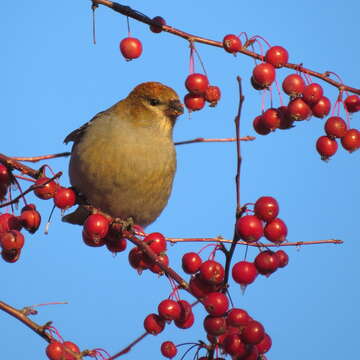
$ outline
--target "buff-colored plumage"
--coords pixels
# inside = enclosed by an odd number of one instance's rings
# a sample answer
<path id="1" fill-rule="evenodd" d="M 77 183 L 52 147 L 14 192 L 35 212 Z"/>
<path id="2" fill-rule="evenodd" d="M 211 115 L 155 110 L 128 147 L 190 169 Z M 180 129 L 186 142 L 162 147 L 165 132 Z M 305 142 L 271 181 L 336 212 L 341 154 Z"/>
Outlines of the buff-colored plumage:
<path id="1" fill-rule="evenodd" d="M 114 217 L 125 219 L 132 217 L 135 223 L 145 226 L 153 222 L 160 214 L 167 203 L 171 192 L 173 180 L 176 168 L 176 155 L 172 137 L 172 132 L 177 116 L 183 112 L 181 104 L 177 95 L 174 90 L 160 83 L 154 82 L 147 82 L 139 85 L 125 98 L 106 110 L 98 114 L 88 123 L 68 135 L 64 142 L 74 141 L 69 168 L 69 172 L 71 184 L 84 196 L 89 204 Z M 64 221 L 76 224 L 82 224 L 88 214 L 83 207 L 79 207 L 75 212 L 64 217 Z"/>

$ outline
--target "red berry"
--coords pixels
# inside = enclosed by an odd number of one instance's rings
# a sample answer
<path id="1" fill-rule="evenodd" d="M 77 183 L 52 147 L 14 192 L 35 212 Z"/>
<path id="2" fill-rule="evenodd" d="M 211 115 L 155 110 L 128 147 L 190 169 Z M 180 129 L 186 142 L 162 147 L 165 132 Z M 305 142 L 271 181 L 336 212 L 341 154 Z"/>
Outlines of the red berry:
<path id="1" fill-rule="evenodd" d="M 147 258 L 145 255 L 145 263 L 148 264 L 150 271 L 157 274 L 162 275 L 164 272 L 159 265 L 159 264 L 154 262 L 150 263 L 147 262 Z M 158 256 L 158 262 L 164 265 L 168 266 L 169 264 L 169 259 L 167 255 L 165 254 L 161 254 L 159 255 Z"/>
<path id="2" fill-rule="evenodd" d="M 208 102 L 210 102 L 210 107 L 215 107 L 220 99 L 221 97 L 221 92 L 219 87 L 217 86 L 210 86 L 206 89 L 205 94 L 205 100 Z"/>
<path id="3" fill-rule="evenodd" d="M 26 206 L 22 209 L 21 214 L 19 217 L 19 220 L 21 224 L 25 229 L 31 233 L 35 233 L 39 227 L 41 222 L 41 217 L 40 213 L 36 210 L 35 205 L 30 204 L 32 205 L 30 206 Z"/>
<path id="4" fill-rule="evenodd" d="M 204 75 L 199 73 L 193 73 L 188 76 L 185 82 L 185 86 L 187 89 L 191 94 L 200 95 L 204 95 L 209 85 L 208 77 Z"/>
<path id="5" fill-rule="evenodd" d="M 310 105 L 314 105 L 322 98 L 323 94 L 323 91 L 322 86 L 316 83 L 312 83 L 304 87 L 303 94 L 303 99 L 306 103 Z"/>
<path id="6" fill-rule="evenodd" d="M 226 332 L 226 322 L 225 317 L 217 317 L 209 315 L 205 317 L 203 324 L 205 329 L 208 334 L 216 336 L 223 334 Z"/>
<path id="7" fill-rule="evenodd" d="M 242 45 L 241 41 L 239 37 L 233 34 L 227 34 L 223 39 L 223 46 L 226 51 L 230 53 L 236 54 L 242 47 Z"/>
<path id="8" fill-rule="evenodd" d="M 301 98 L 297 98 L 289 102 L 288 107 L 288 111 L 290 118 L 296 121 L 301 121 L 310 118 L 312 114 L 311 109 L 308 104 L 306 104 Z"/>
<path id="9" fill-rule="evenodd" d="M 313 116 L 320 118 L 322 118 L 328 115 L 330 111 L 331 107 L 331 103 L 329 99 L 327 97 L 323 96 L 316 102 L 316 103 L 311 106 L 311 108 Z"/>
<path id="10" fill-rule="evenodd" d="M 147 332 L 153 335 L 156 335 L 162 332 L 165 326 L 165 320 L 163 319 L 158 315 L 154 313 L 152 313 L 147 316 L 144 320 L 144 327 Z"/>
<path id="11" fill-rule="evenodd" d="M 359 111 L 360 111 L 360 97 L 357 95 L 351 95 L 347 97 L 344 102 L 344 105 L 348 112 L 353 113 Z"/>
<path id="12" fill-rule="evenodd" d="M 127 246 L 127 239 L 123 237 L 116 238 L 107 236 L 105 239 L 105 243 L 107 248 L 110 252 L 116 253 L 121 252 L 125 250 Z"/>
<path id="13" fill-rule="evenodd" d="M 229 306 L 229 302 L 227 297 L 225 294 L 218 292 L 213 292 L 208 294 L 207 294 L 203 300 L 203 304 L 205 308 L 210 315 L 216 316 L 220 316 L 224 315 L 227 311 Z"/>
<path id="14" fill-rule="evenodd" d="M 162 32 L 162 25 L 166 25 L 166 23 L 165 19 L 160 16 L 157 16 L 151 19 L 159 25 L 150 25 L 150 30 L 154 33 L 158 33 Z"/>
<path id="15" fill-rule="evenodd" d="M 278 128 L 279 128 L 281 121 L 281 114 L 277 109 L 273 108 L 269 108 L 263 113 L 262 118 L 262 124 L 265 125 L 263 126 L 273 131 Z"/>
<path id="16" fill-rule="evenodd" d="M 273 46 L 266 52 L 265 59 L 266 62 L 272 64 L 275 68 L 279 68 L 285 65 L 288 61 L 289 57 L 288 53 L 286 49 L 280 46 Z"/>
<path id="17" fill-rule="evenodd" d="M 279 262 L 279 267 L 282 268 L 286 266 L 288 264 L 289 258 L 286 252 L 282 250 L 277 250 L 275 253 L 278 258 Z"/>
<path id="18" fill-rule="evenodd" d="M 227 321 L 228 326 L 236 327 L 240 327 L 245 325 L 247 322 L 251 320 L 250 316 L 248 314 L 245 310 L 237 308 L 233 308 L 228 312 L 226 321 Z"/>
<path id="19" fill-rule="evenodd" d="M 54 199 L 54 204 L 59 208 L 63 210 L 65 210 L 75 205 L 76 199 L 76 195 L 74 191 L 70 188 L 67 188 L 59 187 L 55 194 Z"/>
<path id="20" fill-rule="evenodd" d="M 191 278 L 189 283 L 190 289 L 193 295 L 198 298 L 202 298 L 207 294 L 216 290 L 215 286 L 205 282 L 200 276 L 200 274 L 196 274 L 195 276 Z"/>
<path id="21" fill-rule="evenodd" d="M 245 326 L 241 334 L 241 337 L 243 341 L 247 344 L 255 345 L 261 342 L 265 335 L 265 331 L 263 326 L 260 322 L 256 321 L 252 321 L 248 322 Z"/>
<path id="22" fill-rule="evenodd" d="M 321 157 L 322 160 L 326 160 L 330 157 L 335 154 L 338 148 L 338 144 L 337 144 L 336 140 L 332 139 L 327 136 L 322 136 L 320 137 L 319 137 L 316 143 L 316 148 Z"/>
<path id="23" fill-rule="evenodd" d="M 166 341 L 161 344 L 161 352 L 163 356 L 171 359 L 171 358 L 175 357 L 177 353 L 177 349 L 174 343 L 170 341 Z"/>
<path id="24" fill-rule="evenodd" d="M 267 88 L 267 86 L 265 85 L 261 85 L 256 82 L 253 76 L 251 76 L 250 80 L 251 84 L 255 90 L 262 90 Z"/>
<path id="25" fill-rule="evenodd" d="M 3 232 L 5 232 L 11 230 L 21 230 L 22 227 L 20 219 L 13 215 L 14 214 L 6 213 L 5 213 L 0 215 L 0 233 Z"/>
<path id="26" fill-rule="evenodd" d="M 223 266 L 219 263 L 213 260 L 208 260 L 201 264 L 199 271 L 200 277 L 204 282 L 205 282 L 212 285 L 217 285 L 222 283 L 224 279 L 225 273 Z"/>
<path id="27" fill-rule="evenodd" d="M 341 145 L 342 143 L 343 148 L 350 152 L 350 153 L 360 148 L 360 134 L 359 130 L 355 129 L 349 129 L 341 140 Z"/>
<path id="28" fill-rule="evenodd" d="M 37 197 L 41 199 L 46 200 L 54 197 L 55 194 L 58 188 L 58 186 L 54 181 L 50 181 L 50 182 L 43 186 L 35 189 L 34 192 Z M 40 186 L 49 181 L 49 178 L 45 177 L 40 177 L 42 178 L 37 179 L 34 185 L 36 186 Z"/>
<path id="29" fill-rule="evenodd" d="M 144 259 L 144 255 L 140 248 L 136 247 L 135 247 L 133 248 L 132 248 L 128 255 L 128 259 L 131 266 L 135 269 L 139 271 L 141 271 L 148 268 L 148 266 L 145 262 Z"/>
<path id="30" fill-rule="evenodd" d="M 12 263 L 16 262 L 19 259 L 21 252 L 20 248 L 19 250 L 13 249 L 14 250 L 6 251 L 2 250 L 1 255 L 4 261 L 9 262 L 7 263 Z"/>
<path id="31" fill-rule="evenodd" d="M 265 359 L 263 354 L 259 359 L 259 353 L 256 346 L 248 345 L 247 349 L 247 353 L 242 357 L 241 356 L 241 360 L 257 360 L 261 359 L 262 360 L 266 360 L 266 357 Z"/>
<path id="32" fill-rule="evenodd" d="M 63 343 L 64 349 L 64 360 L 76 360 L 76 357 L 66 350 L 67 349 L 71 350 L 73 353 L 80 354 L 80 350 L 78 346 L 74 343 L 70 341 L 66 341 Z"/>
<path id="33" fill-rule="evenodd" d="M 190 303 L 185 300 L 179 300 L 178 303 L 181 309 L 181 314 L 179 320 L 181 322 L 185 322 L 192 313 L 192 307 Z"/>
<path id="34" fill-rule="evenodd" d="M 184 102 L 186 107 L 189 111 L 197 111 L 202 109 L 205 105 L 205 99 L 203 96 L 199 95 L 192 94 L 188 93 L 190 94 L 186 94 L 184 98 Z"/>
<path id="35" fill-rule="evenodd" d="M 130 37 L 128 37 L 121 40 L 120 45 L 120 50 L 122 54 L 127 61 L 140 57 L 142 53 L 142 45 L 140 41 L 136 38 Z"/>
<path id="36" fill-rule="evenodd" d="M 305 83 L 303 79 L 300 75 L 296 74 L 290 74 L 283 80 L 282 87 L 285 93 L 292 97 L 296 97 L 302 95 L 302 93 L 305 87 Z"/>
<path id="37" fill-rule="evenodd" d="M 1 184 L 8 186 L 10 184 L 11 180 L 11 173 L 8 168 L 4 165 L 0 163 L 0 184 Z"/>
<path id="38" fill-rule="evenodd" d="M 157 254 L 159 255 L 161 253 L 166 251 L 167 246 L 165 237 L 160 233 L 156 232 L 149 234 L 144 238 L 144 242 Z"/>
<path id="39" fill-rule="evenodd" d="M 241 339 L 239 334 L 230 334 L 225 336 L 223 343 L 223 348 L 226 353 L 232 356 L 237 359 L 237 358 L 241 358 L 247 353 L 247 349 L 246 345 Z"/>
<path id="40" fill-rule="evenodd" d="M 293 122 L 294 124 L 294 120 L 291 117 L 289 113 L 288 108 L 287 106 L 281 106 L 277 109 L 280 114 L 280 122 L 279 129 L 285 130 L 294 127 Z"/>
<path id="41" fill-rule="evenodd" d="M 51 360 L 63 360 L 65 355 L 64 348 L 63 344 L 57 341 L 52 341 L 46 348 L 46 353 L 47 357 Z"/>
<path id="42" fill-rule="evenodd" d="M 88 237 L 96 240 L 105 238 L 109 230 L 109 222 L 106 217 L 100 214 L 93 214 L 89 216 L 88 217 L 84 223 L 84 231 L 87 235 Z"/>
<path id="43" fill-rule="evenodd" d="M 273 66 L 271 64 L 267 63 L 259 63 L 253 70 L 253 71 L 252 75 L 255 82 L 256 83 L 260 86 L 269 87 L 275 79 L 275 70 Z"/>
<path id="44" fill-rule="evenodd" d="M 253 126 L 256 132 L 261 135 L 266 135 L 270 133 L 272 131 L 267 127 L 265 126 L 263 122 L 263 118 L 262 115 L 260 115 L 256 117 L 253 122 Z"/>
<path id="45" fill-rule="evenodd" d="M 105 239 L 99 238 L 95 238 L 91 236 L 86 232 L 83 229 L 82 234 L 82 238 L 85 244 L 92 247 L 100 247 L 104 245 L 105 243 Z"/>
<path id="46" fill-rule="evenodd" d="M 1 233 L 0 236 L 0 245 L 5 252 L 8 252 L 12 250 L 20 250 L 23 248 L 24 244 L 24 236 L 17 230 L 9 230 L 9 231 Z"/>
<path id="47" fill-rule="evenodd" d="M 164 319 L 168 321 L 175 320 L 179 320 L 181 316 L 181 308 L 179 304 L 177 302 L 170 299 L 164 299 L 158 306 L 158 312 L 160 316 Z"/>
<path id="48" fill-rule="evenodd" d="M 256 346 L 260 354 L 263 354 L 269 351 L 272 345 L 272 341 L 270 336 L 269 335 L 265 333 L 264 337 L 263 338 Z"/>
<path id="49" fill-rule="evenodd" d="M 340 138 L 344 137 L 347 131 L 347 126 L 344 120 L 340 117 L 336 116 L 331 116 L 333 117 L 328 118 L 324 126 L 325 131 L 327 135 L 331 138 Z"/>
<path id="50" fill-rule="evenodd" d="M 182 258 L 182 267 L 185 273 L 190 274 L 195 274 L 199 269 L 202 263 L 201 257 L 196 253 L 192 252 L 191 252 L 184 254 Z"/>
<path id="51" fill-rule="evenodd" d="M 7 193 L 8 187 L 9 186 L 1 183 L 0 184 L 0 202 L 2 202 L 4 200 Z"/>
<path id="52" fill-rule="evenodd" d="M 255 215 L 259 218 L 264 221 L 269 222 L 275 219 L 277 216 L 279 212 L 279 206 L 277 201 L 275 198 L 268 196 L 263 196 L 258 199 L 255 204 L 254 209 Z"/>
<path id="53" fill-rule="evenodd" d="M 234 265 L 232 269 L 232 276 L 235 282 L 240 284 L 241 285 L 248 285 L 252 283 L 255 279 L 258 273 L 256 268 L 254 264 L 250 262 L 244 261 L 242 261 L 235 264 Z"/>
<path id="54" fill-rule="evenodd" d="M 193 313 L 191 312 L 189 316 L 183 321 L 179 320 L 175 320 L 174 323 L 177 327 L 183 329 L 187 329 L 191 327 L 194 323 L 194 318 L 195 320 Z"/>
<path id="55" fill-rule="evenodd" d="M 254 263 L 258 272 L 263 275 L 269 275 L 277 270 L 277 269 L 279 265 L 279 261 L 275 253 L 269 250 L 266 250 L 261 252 L 255 257 Z"/>
<path id="56" fill-rule="evenodd" d="M 287 227 L 284 221 L 279 218 L 276 218 L 270 222 L 265 226 L 264 231 L 264 236 L 270 241 L 276 243 L 281 243 L 285 241 L 288 232 Z"/>
<path id="57" fill-rule="evenodd" d="M 244 216 L 239 218 L 236 223 L 236 230 L 239 237 L 245 241 L 249 243 L 252 243 L 258 241 L 263 235 L 263 227 L 261 221 L 256 216 L 250 215 L 246 215 Z"/>

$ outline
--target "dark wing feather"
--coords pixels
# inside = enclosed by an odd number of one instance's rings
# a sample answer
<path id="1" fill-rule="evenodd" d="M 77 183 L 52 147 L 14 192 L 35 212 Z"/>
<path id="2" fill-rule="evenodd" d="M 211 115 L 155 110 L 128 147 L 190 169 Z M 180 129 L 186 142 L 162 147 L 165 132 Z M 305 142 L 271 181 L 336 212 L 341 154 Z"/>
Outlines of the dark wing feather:
<path id="1" fill-rule="evenodd" d="M 102 111 L 95 116 L 89 121 L 83 125 L 79 128 L 73 131 L 69 134 L 68 134 L 64 140 L 65 145 L 66 144 L 70 142 L 74 142 L 74 144 L 76 144 L 80 141 L 82 137 L 86 132 L 87 129 L 92 122 L 97 118 L 102 115 L 105 111 Z"/>

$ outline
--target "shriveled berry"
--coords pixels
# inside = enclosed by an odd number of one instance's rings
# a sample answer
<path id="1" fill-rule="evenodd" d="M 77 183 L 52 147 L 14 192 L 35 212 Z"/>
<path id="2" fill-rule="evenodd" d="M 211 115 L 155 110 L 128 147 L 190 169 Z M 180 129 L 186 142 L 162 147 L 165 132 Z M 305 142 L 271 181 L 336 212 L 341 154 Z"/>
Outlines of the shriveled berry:
<path id="1" fill-rule="evenodd" d="M 30 204 L 34 207 L 27 206 L 22 209 L 21 214 L 18 218 L 21 224 L 25 229 L 31 233 L 35 233 L 39 227 L 41 222 L 41 217 L 40 213 L 36 210 L 35 205 Z"/>
<path id="2" fill-rule="evenodd" d="M 208 87 L 205 92 L 205 100 L 210 103 L 210 107 L 215 107 L 217 104 L 221 97 L 221 92 L 219 87 L 217 86 L 208 86 Z"/>
<path id="3" fill-rule="evenodd" d="M 154 25 L 150 25 L 150 30 L 154 33 L 158 33 L 162 32 L 162 25 L 166 25 L 166 23 L 165 19 L 160 16 L 157 16 L 152 19 L 152 20 L 158 24 Z"/>

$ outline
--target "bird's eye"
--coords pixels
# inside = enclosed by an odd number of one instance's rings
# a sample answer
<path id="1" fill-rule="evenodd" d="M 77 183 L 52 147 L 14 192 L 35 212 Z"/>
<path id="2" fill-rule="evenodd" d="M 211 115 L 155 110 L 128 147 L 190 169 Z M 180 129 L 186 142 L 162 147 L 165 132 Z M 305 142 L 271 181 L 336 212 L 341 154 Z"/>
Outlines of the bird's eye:
<path id="1" fill-rule="evenodd" d="M 149 102 L 151 106 L 156 106 L 160 104 L 160 101 L 157 99 L 152 98 L 148 100 L 150 101 Z"/>

